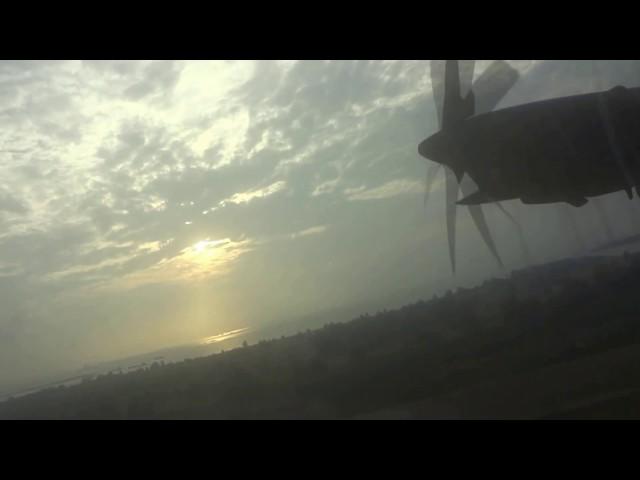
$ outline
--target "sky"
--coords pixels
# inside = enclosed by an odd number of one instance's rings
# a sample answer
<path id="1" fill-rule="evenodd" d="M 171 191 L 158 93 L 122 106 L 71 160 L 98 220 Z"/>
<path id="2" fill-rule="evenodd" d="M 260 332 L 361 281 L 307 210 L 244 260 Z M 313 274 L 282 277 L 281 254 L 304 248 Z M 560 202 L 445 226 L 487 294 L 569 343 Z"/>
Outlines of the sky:
<path id="1" fill-rule="evenodd" d="M 1 61 L 0 71 L 0 387 L 47 372 L 148 351 L 344 307 L 375 309 L 397 306 L 523 267 L 524 260 L 512 225 L 490 208 L 486 212 L 507 268 L 499 271 L 463 212 L 458 219 L 458 274 L 451 275 L 445 234 L 443 178 L 437 181 L 428 204 L 424 205 L 426 161 L 417 154 L 417 144 L 437 129 L 427 61 L 127 61 Z M 499 107 L 640 82 L 637 61 L 537 61 L 509 61 L 522 77 Z M 566 220 L 558 207 L 530 207 L 510 201 L 505 206 L 522 221 L 536 262 L 575 253 L 575 243 L 567 240 Z M 615 195 L 603 200 L 617 234 L 634 230 L 639 212 Z M 585 210 L 576 217 L 587 243 L 597 243 L 603 234 L 596 215 Z M 476 76 L 490 63 L 479 61 Z"/>

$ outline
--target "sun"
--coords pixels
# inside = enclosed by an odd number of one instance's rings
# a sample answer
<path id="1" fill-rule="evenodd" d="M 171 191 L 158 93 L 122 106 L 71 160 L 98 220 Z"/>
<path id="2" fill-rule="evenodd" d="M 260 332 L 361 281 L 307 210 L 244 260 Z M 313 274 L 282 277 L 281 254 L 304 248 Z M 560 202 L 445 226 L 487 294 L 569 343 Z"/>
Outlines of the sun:
<path id="1" fill-rule="evenodd" d="M 211 243 L 215 243 L 208 240 L 203 240 L 196 243 L 192 246 L 193 252 L 198 253 L 202 253 Z"/>
<path id="2" fill-rule="evenodd" d="M 210 240 L 208 237 L 207 239 L 199 241 L 187 248 L 183 252 L 186 256 L 195 261 L 204 261 L 213 256 L 217 257 L 223 252 L 217 248 L 229 242 L 229 239 L 215 240 Z"/>

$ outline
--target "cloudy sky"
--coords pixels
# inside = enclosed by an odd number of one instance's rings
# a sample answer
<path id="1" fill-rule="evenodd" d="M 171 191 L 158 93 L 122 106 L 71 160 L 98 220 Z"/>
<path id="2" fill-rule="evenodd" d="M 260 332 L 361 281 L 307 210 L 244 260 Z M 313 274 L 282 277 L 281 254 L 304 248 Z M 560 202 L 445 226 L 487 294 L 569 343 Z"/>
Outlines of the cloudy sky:
<path id="1" fill-rule="evenodd" d="M 444 225 L 442 182 L 437 183 L 426 209 L 423 203 L 426 163 L 417 154 L 417 144 L 436 129 L 428 61 L 2 61 L 0 71 L 0 386 L 42 371 L 104 360 L 187 342 L 238 328 L 257 328 L 271 322 L 342 307 L 381 308 L 432 296 L 456 285 L 473 284 L 500 273 L 463 212 L 459 217 L 459 273 L 454 279 L 450 272 Z M 635 62 L 574 62 L 510 60 L 523 76 L 502 106 L 614 86 L 639 84 L 640 70 Z M 536 261 L 572 253 L 559 231 L 563 219 L 548 208 L 506 204 L 522 221 Z M 508 269 L 521 267 L 523 260 L 512 226 L 490 208 L 487 214 Z M 581 228 L 589 240 L 598 235 L 596 218 L 582 213 Z M 634 208 L 626 207 L 621 228 L 629 228 Z M 605 207 L 619 213 L 615 197 Z M 489 63 L 479 62 L 476 75 Z"/>

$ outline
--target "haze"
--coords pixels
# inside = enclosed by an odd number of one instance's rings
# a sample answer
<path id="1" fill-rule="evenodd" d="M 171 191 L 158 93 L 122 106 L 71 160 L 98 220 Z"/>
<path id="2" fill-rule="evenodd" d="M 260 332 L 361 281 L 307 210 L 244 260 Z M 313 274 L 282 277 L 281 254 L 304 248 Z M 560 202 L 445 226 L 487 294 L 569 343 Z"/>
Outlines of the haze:
<path id="1" fill-rule="evenodd" d="M 397 306 L 520 268 L 526 263 L 512 225 L 497 210 L 485 209 L 507 268 L 499 271 L 462 208 L 458 220 L 458 273 L 452 277 L 447 250 L 442 183 L 436 183 L 426 209 L 423 202 L 426 165 L 416 152 L 418 143 L 436 130 L 427 61 L 5 61 L 0 63 L 0 346 L 0 389 L 45 373 L 203 339 L 340 308 L 380 309 Z M 634 61 L 518 61 L 509 61 L 523 76 L 500 107 L 551 97 L 640 84 L 640 65 Z M 535 262 L 581 253 L 606 239 L 598 218 L 589 207 L 576 212 L 582 239 L 571 237 L 558 206 L 530 207 L 513 202 L 504 205 L 521 220 Z M 616 235 L 637 232 L 640 225 L 637 205 L 616 194 L 602 200 Z M 490 63 L 479 62 L 476 76 Z"/>

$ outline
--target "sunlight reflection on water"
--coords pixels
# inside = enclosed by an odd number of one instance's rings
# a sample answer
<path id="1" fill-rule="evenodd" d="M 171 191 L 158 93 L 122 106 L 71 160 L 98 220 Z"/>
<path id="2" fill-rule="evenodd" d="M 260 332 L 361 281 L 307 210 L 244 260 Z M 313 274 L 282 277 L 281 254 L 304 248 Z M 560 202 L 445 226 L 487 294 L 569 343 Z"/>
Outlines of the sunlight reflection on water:
<path id="1" fill-rule="evenodd" d="M 200 342 L 201 344 L 206 345 L 219 342 L 230 339 L 236 337 L 245 333 L 249 330 L 249 326 L 244 328 L 238 329 L 203 338 Z"/>

